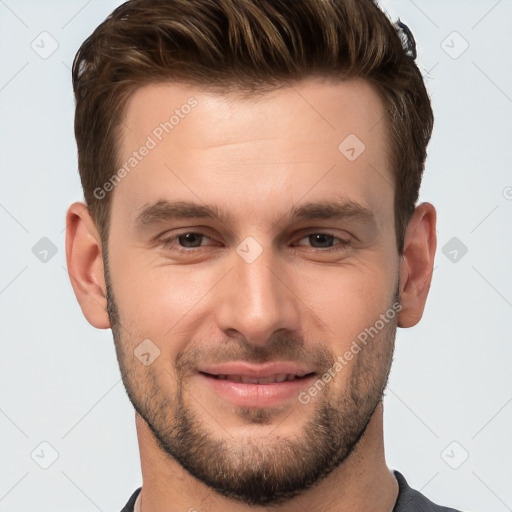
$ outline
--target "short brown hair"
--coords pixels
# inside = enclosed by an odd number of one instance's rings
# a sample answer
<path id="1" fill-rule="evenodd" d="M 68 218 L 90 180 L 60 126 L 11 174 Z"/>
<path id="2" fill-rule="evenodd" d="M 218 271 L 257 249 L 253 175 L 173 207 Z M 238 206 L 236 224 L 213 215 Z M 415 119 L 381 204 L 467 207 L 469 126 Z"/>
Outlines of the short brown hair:
<path id="1" fill-rule="evenodd" d="M 130 95 L 141 86 L 162 82 L 180 82 L 225 92 L 237 90 L 252 93 L 260 93 L 313 76 L 337 79 L 363 78 L 374 86 L 385 106 L 387 115 L 384 120 L 388 135 L 389 163 L 395 178 L 395 224 L 398 252 L 403 252 L 405 230 L 415 208 L 426 157 L 426 149 L 433 129 L 433 113 L 421 73 L 415 63 L 415 44 L 411 34 L 402 23 L 393 24 L 372 0 L 131 0 L 118 7 L 84 42 L 75 56 L 72 73 L 76 103 L 75 132 L 78 150 L 78 165 L 86 203 L 105 243 L 108 238 L 111 194 L 100 200 L 93 192 L 114 175 L 118 167 L 119 140 L 124 113 Z"/>

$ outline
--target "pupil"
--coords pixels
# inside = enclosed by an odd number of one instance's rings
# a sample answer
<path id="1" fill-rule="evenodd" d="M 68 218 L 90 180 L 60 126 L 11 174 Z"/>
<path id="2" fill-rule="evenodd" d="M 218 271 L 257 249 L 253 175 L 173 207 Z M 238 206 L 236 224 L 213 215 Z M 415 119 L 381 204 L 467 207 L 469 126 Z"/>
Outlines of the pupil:
<path id="1" fill-rule="evenodd" d="M 188 233 L 181 235 L 178 237 L 181 245 L 185 247 L 196 247 L 200 246 L 201 238 L 202 235 L 200 235 L 196 233 Z"/>
<path id="2" fill-rule="evenodd" d="M 312 235 L 309 235 L 309 238 L 310 242 L 314 245 L 317 241 L 318 243 L 317 247 L 318 246 L 325 247 L 331 247 L 332 245 L 333 239 L 333 235 L 323 234 L 316 234 Z"/>

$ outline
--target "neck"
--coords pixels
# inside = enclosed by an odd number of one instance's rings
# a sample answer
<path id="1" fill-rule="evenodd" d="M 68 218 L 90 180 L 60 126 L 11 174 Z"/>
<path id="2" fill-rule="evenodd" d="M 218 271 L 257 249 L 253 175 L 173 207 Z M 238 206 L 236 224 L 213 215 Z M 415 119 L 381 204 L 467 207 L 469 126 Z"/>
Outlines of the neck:
<path id="1" fill-rule="evenodd" d="M 330 512 L 392 512 L 398 493 L 398 484 L 392 472 L 387 467 L 385 461 L 383 437 L 383 409 L 381 401 L 375 411 L 365 433 L 352 453 L 340 466 L 311 488 L 282 505 L 272 508 L 276 512 L 292 512 L 300 509 Z M 183 510 L 210 512 L 221 510 L 228 512 L 247 512 L 269 508 L 251 506 L 232 501 L 220 495 L 189 474 L 180 464 L 161 450 L 148 426 L 140 416 L 136 413 L 136 425 L 140 450 L 143 484 L 140 496 L 141 512 L 152 512 L 164 510 L 168 512 Z"/>

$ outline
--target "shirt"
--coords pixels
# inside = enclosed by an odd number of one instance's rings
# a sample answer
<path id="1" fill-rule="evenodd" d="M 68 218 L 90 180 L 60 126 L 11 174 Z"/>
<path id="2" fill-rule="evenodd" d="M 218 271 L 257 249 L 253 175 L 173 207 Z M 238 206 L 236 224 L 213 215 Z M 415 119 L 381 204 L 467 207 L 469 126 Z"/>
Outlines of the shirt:
<path id="1" fill-rule="evenodd" d="M 396 470 L 393 471 L 399 486 L 399 493 L 394 507 L 392 512 L 460 512 L 458 510 L 437 505 L 431 501 L 421 493 L 411 488 L 402 474 Z M 140 486 L 132 495 L 121 512 L 138 512 L 134 507 L 141 489 Z"/>

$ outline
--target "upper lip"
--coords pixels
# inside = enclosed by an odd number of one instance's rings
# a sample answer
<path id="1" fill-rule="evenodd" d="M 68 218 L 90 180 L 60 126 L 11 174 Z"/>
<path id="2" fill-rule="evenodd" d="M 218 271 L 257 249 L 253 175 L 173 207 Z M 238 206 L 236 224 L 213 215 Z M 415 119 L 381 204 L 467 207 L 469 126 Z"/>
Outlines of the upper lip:
<path id="1" fill-rule="evenodd" d="M 245 376 L 253 378 L 260 378 L 271 377 L 275 375 L 290 374 L 302 377 L 315 371 L 311 369 L 293 362 L 280 362 L 276 361 L 258 365 L 237 361 L 225 363 L 221 364 L 203 366 L 198 368 L 199 372 L 206 373 L 212 375 L 230 375 Z"/>

